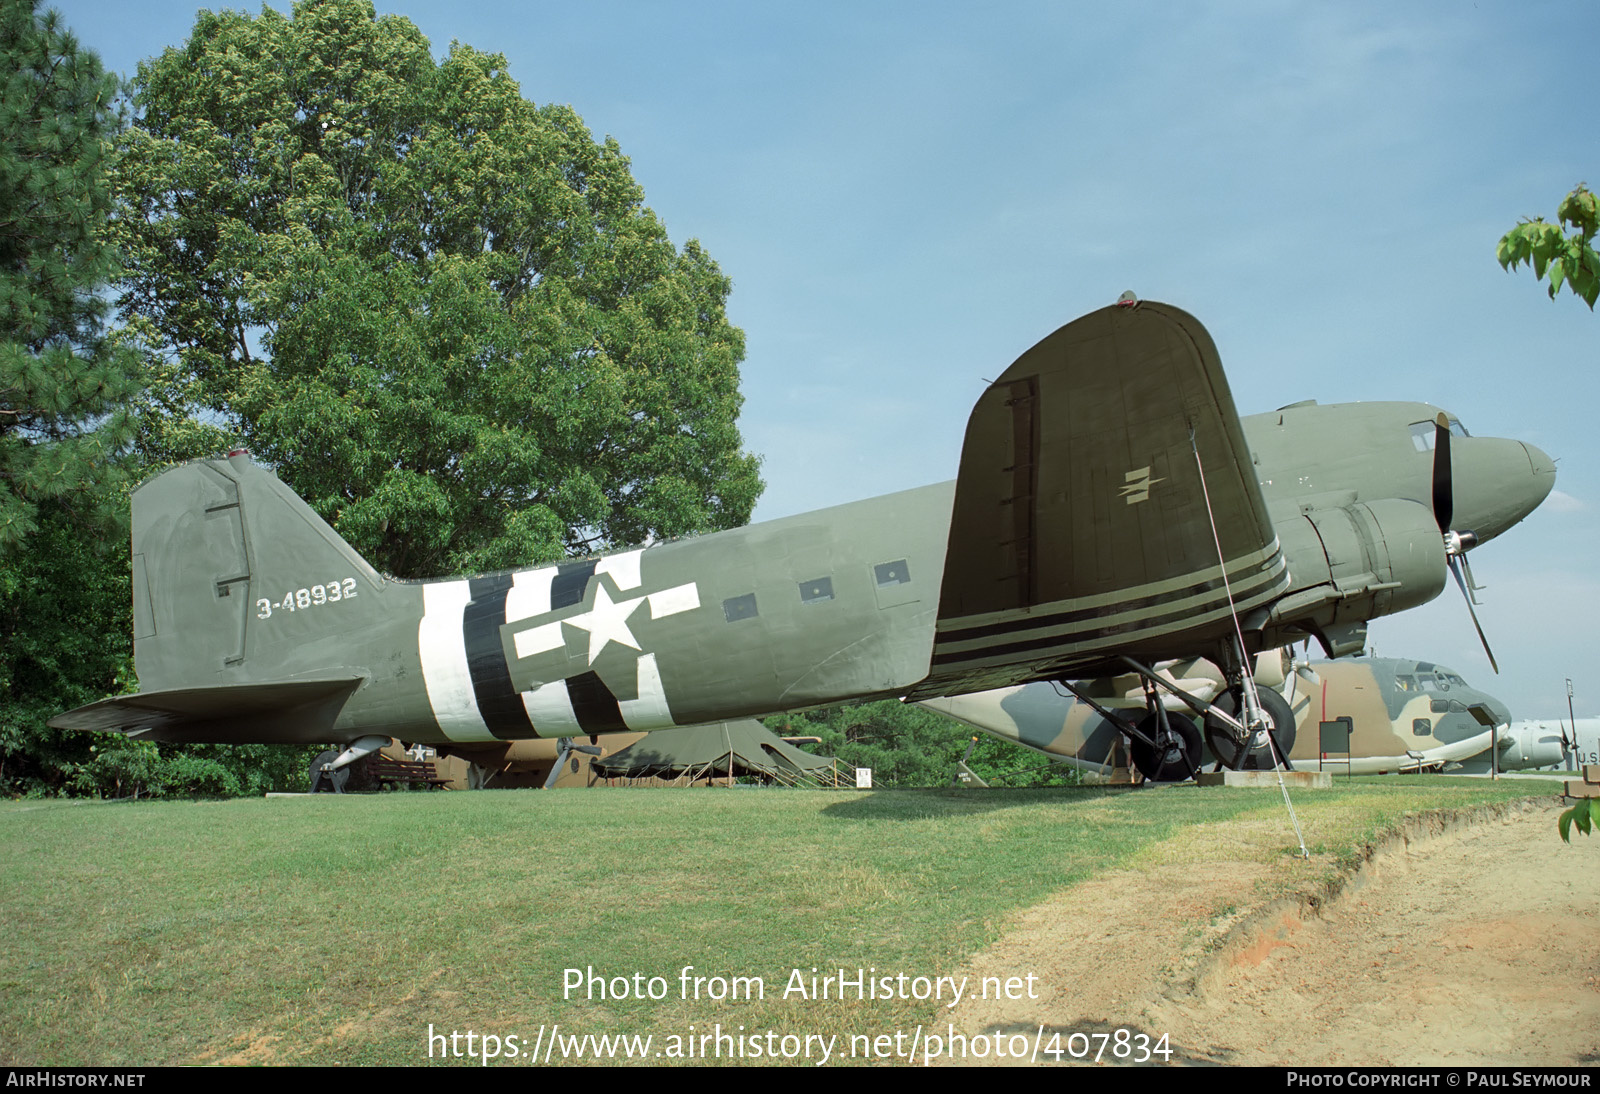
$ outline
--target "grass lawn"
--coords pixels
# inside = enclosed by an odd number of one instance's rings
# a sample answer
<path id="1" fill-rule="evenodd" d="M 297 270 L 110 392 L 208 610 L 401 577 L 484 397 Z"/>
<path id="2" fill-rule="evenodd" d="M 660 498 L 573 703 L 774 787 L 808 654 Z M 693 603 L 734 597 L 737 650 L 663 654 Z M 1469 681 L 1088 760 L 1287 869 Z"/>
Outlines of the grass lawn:
<path id="1" fill-rule="evenodd" d="M 540 1030 L 559 1022 L 562 1035 L 637 1033 L 665 1038 L 722 1029 L 845 1037 L 912 1026 L 939 1011 L 935 1002 L 783 998 L 794 971 L 877 969 L 876 976 L 947 976 L 996 937 L 1010 913 L 1146 855 L 1206 854 L 1192 833 L 1227 833 L 1234 824 L 1275 833 L 1240 853 L 1286 858 L 1296 843 L 1277 791 L 1183 788 L 929 791 L 639 790 L 419 793 L 161 803 L 0 802 L 0 912 L 7 929 L 0 983 L 0 1063 L 19 1065 L 145 1065 L 191 1063 L 426 1064 L 429 1030 L 523 1038 L 530 1054 Z M 1553 793 L 1547 784 L 1391 777 L 1341 781 L 1335 791 L 1299 792 L 1294 801 L 1315 859 L 1284 874 L 1286 886 L 1306 885 L 1352 861 L 1358 848 L 1409 813 Z M 592 969 L 603 978 L 659 977 L 664 999 L 562 997 L 566 969 Z M 681 999 L 684 966 L 695 976 L 763 978 L 765 999 Z"/>

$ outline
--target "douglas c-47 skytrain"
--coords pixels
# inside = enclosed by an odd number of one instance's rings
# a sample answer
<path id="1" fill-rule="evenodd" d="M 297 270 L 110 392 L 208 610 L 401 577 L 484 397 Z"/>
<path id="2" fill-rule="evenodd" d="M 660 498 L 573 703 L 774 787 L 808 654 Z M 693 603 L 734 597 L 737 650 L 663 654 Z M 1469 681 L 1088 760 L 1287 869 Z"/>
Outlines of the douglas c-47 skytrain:
<path id="1" fill-rule="evenodd" d="M 51 720 L 58 727 L 132 733 L 163 741 L 334 743 L 337 769 L 394 738 L 473 758 L 530 738 L 567 738 L 761 715 L 864 697 L 935 698 L 1026 683 L 1136 672 L 1150 685 L 1150 714 L 1130 731 L 1155 770 L 1190 767 L 1199 754 L 1191 725 L 1166 717 L 1155 661 L 1203 657 L 1222 667 L 1225 687 L 1206 708 L 1241 763 L 1262 751 L 1274 721 L 1242 668 L 1257 652 L 1313 635 L 1335 656 L 1362 647 L 1366 621 L 1432 600 L 1466 549 L 1500 534 L 1532 511 L 1553 487 L 1553 463 L 1520 441 L 1470 437 L 1455 419 L 1426 403 L 1297 404 L 1240 423 L 1212 339 L 1197 320 L 1172 306 L 1126 299 L 1063 326 L 1023 354 L 980 396 L 966 430 L 957 481 L 738 529 L 524 571 L 411 583 L 380 576 L 283 483 L 244 454 L 181 465 L 142 484 L 133 495 L 133 595 L 138 694 L 107 699 Z"/>

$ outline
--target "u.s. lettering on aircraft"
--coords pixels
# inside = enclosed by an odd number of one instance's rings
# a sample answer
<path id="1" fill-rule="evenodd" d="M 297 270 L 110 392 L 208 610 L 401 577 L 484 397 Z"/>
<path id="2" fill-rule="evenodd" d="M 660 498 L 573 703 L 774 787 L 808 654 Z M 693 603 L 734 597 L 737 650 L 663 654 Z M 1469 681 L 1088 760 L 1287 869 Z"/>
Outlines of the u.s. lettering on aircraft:
<path id="1" fill-rule="evenodd" d="M 1553 487 L 1555 465 L 1542 451 L 1514 440 L 1473 437 L 1440 408 L 1417 403 L 1297 404 L 1240 422 L 1210 334 L 1181 309 L 1127 298 L 1059 328 L 1023 354 L 982 394 L 968 420 L 957 480 L 733 530 L 529 570 L 413 583 L 380 576 L 282 482 L 243 453 L 181 465 L 143 483 L 132 496 L 135 659 L 142 690 L 57 716 L 56 727 L 135 733 L 156 741 L 325 742 L 343 750 L 329 768 L 346 765 L 394 737 L 470 758 L 520 740 L 659 729 L 870 697 L 932 698 L 1042 681 L 1137 671 L 1161 688 L 1153 662 L 1203 656 L 1221 667 L 1230 686 L 1207 708 L 1237 740 L 1238 762 L 1265 744 L 1273 725 L 1243 667 L 1256 652 L 1314 635 L 1333 656 L 1362 647 L 1366 622 L 1437 597 L 1466 549 L 1500 534 L 1532 511 Z M 1191 743 L 1152 696 L 1150 717 L 1131 730 L 1159 764 L 1189 764 Z"/>

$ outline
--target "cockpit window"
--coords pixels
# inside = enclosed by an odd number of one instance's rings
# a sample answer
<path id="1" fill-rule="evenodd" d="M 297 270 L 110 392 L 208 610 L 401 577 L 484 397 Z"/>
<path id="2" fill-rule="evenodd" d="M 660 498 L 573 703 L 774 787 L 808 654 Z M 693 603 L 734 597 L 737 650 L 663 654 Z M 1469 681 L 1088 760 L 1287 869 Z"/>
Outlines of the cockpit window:
<path id="1" fill-rule="evenodd" d="M 1408 427 L 1414 449 L 1419 452 L 1428 452 L 1434 448 L 1436 437 L 1436 425 L 1434 421 L 1414 422 Z M 1469 433 L 1458 419 L 1447 415 L 1450 433 L 1458 437 L 1469 437 Z"/>
<path id="2" fill-rule="evenodd" d="M 1416 681 L 1414 677 L 1407 675 L 1396 675 L 1395 680 L 1398 690 L 1408 692 L 1417 691 Z"/>

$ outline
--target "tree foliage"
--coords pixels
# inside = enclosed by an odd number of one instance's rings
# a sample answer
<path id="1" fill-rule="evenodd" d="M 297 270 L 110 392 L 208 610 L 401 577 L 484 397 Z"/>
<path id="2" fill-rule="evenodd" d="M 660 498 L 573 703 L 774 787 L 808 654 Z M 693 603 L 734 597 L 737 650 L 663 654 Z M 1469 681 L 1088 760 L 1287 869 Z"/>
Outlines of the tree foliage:
<path id="1" fill-rule="evenodd" d="M 1585 836 L 1591 834 L 1595 817 L 1594 803 L 1596 799 L 1580 798 L 1569 808 L 1561 813 L 1558 819 L 1558 831 L 1564 842 L 1571 843 L 1570 836 L 1571 829 L 1574 823 Z"/>
<path id="2" fill-rule="evenodd" d="M 956 763 L 966 756 L 968 767 L 991 786 L 1025 787 L 1078 785 L 1078 772 L 1034 752 L 976 731 L 923 707 L 894 700 L 880 700 L 819 709 L 766 719 L 768 729 L 785 736 L 820 736 L 821 743 L 807 750 L 834 757 L 851 766 L 873 768 L 874 785 L 891 788 L 952 786 Z M 968 757 L 968 745 L 977 742 Z"/>
<path id="3" fill-rule="evenodd" d="M 1532 267 L 1537 279 L 1547 279 L 1549 296 L 1553 301 L 1564 283 L 1592 309 L 1600 295 L 1600 259 L 1593 247 L 1593 241 L 1600 224 L 1600 212 L 1595 195 L 1582 183 L 1562 201 L 1557 211 L 1557 223 L 1549 223 L 1538 217 L 1523 220 L 1500 240 L 1497 252 L 1499 263 L 1508 271 L 1524 263 Z M 1563 232 L 1562 225 L 1573 230 L 1568 234 Z"/>
<path id="4" fill-rule="evenodd" d="M 49 507 L 55 519 L 76 520 L 85 536 L 117 525 L 114 455 L 132 435 L 126 402 L 136 389 L 136 362 L 102 338 L 103 303 L 97 293 L 116 269 L 105 231 L 111 203 L 104 150 L 119 121 L 111 104 L 117 83 L 92 52 L 82 49 L 53 13 L 39 14 L 35 0 L 0 0 L 0 565 L 39 528 L 41 506 Z"/>
<path id="5" fill-rule="evenodd" d="M 119 150 L 120 238 L 128 266 L 119 304 L 164 359 L 159 400 L 191 434 L 176 440 L 158 430 L 151 446 L 181 456 L 219 428 L 253 449 L 379 568 L 403 577 L 510 567 L 614 545 L 743 524 L 762 485 L 736 428 L 743 337 L 724 314 L 730 282 L 695 241 L 677 250 L 650 209 L 614 140 L 596 144 L 572 108 L 528 103 L 500 57 L 456 43 L 438 64 L 417 28 L 401 16 L 376 17 L 368 0 L 301 0 L 292 15 L 201 12 L 188 43 L 141 65 L 132 86 L 135 117 Z"/>
<path id="6" fill-rule="evenodd" d="M 27 548 L 0 560 L 0 789 L 67 790 L 78 765 L 88 761 L 93 740 L 89 735 L 48 729 L 46 720 L 63 710 L 127 690 L 132 678 L 131 597 L 127 550 L 110 551 L 84 536 L 62 504 L 47 500 L 38 508 Z"/>

